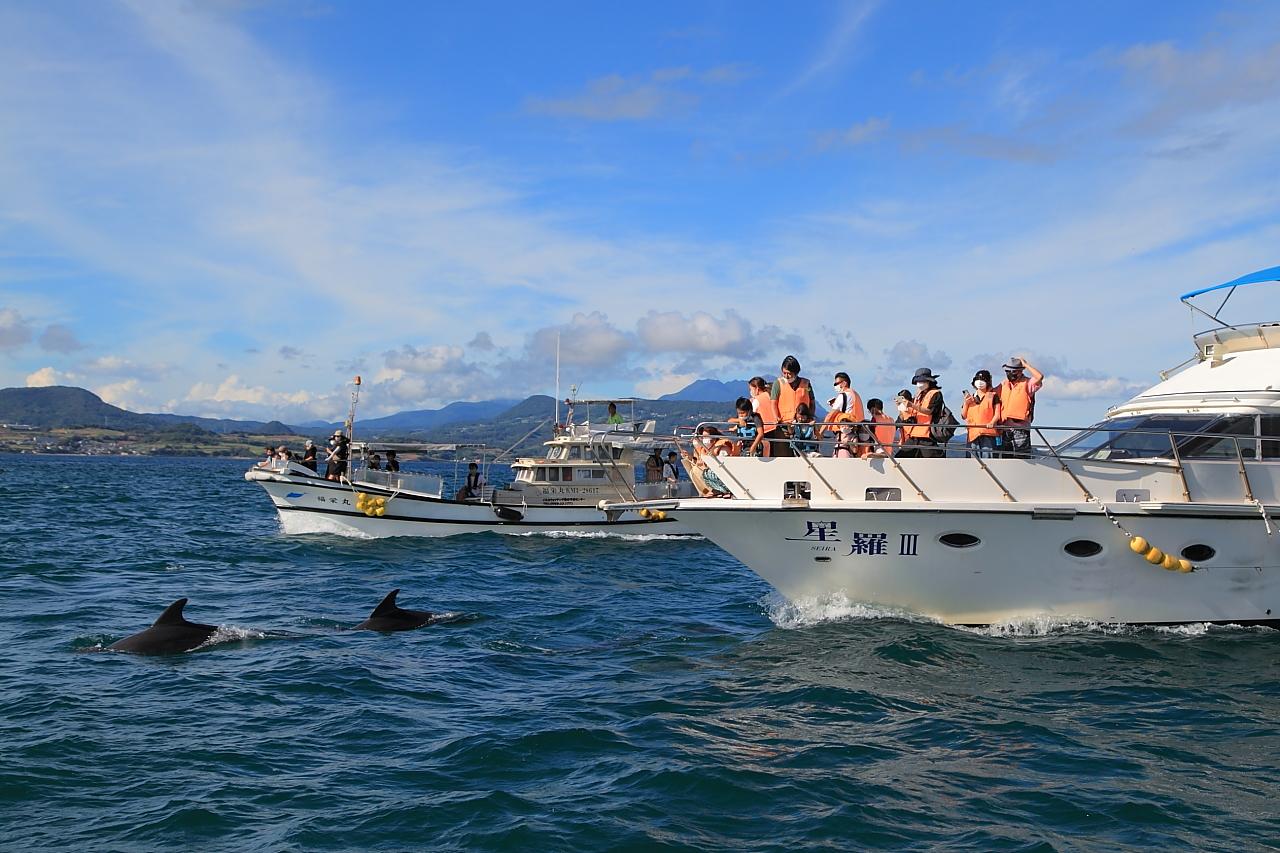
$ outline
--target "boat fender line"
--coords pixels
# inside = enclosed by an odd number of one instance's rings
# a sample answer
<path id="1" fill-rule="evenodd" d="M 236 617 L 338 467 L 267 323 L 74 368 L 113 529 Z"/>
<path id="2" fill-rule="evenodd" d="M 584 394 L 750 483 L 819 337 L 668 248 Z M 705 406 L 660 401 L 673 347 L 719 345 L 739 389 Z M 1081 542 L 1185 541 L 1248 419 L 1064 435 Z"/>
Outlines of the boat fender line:
<path id="1" fill-rule="evenodd" d="M 1114 526 L 1129 539 L 1129 548 L 1136 554 L 1142 557 L 1150 564 L 1157 565 L 1166 570 L 1179 573 L 1190 573 L 1196 571 L 1197 567 L 1191 562 L 1184 558 L 1179 558 L 1165 552 L 1151 544 L 1148 540 L 1131 532 L 1109 511 L 1108 507 L 1096 498 L 1094 501 Z"/>
<path id="2" fill-rule="evenodd" d="M 381 517 L 385 515 L 386 510 L 387 498 L 380 496 L 373 496 L 359 491 L 356 495 L 356 509 L 369 517 Z"/>

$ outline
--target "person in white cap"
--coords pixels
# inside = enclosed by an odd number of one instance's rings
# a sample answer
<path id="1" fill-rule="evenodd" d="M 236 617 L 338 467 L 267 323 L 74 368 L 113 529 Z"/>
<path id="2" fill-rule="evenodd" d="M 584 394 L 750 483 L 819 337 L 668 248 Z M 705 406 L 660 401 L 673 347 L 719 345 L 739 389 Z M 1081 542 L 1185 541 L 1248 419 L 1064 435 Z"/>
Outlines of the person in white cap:
<path id="1" fill-rule="evenodd" d="M 1024 357 L 1013 357 L 1003 367 L 1007 378 L 997 387 L 1001 410 L 1000 425 L 1002 456 L 1006 458 L 1025 458 L 1030 456 L 1030 429 L 1034 416 L 1035 397 L 1042 385 L 1045 376 Z"/>

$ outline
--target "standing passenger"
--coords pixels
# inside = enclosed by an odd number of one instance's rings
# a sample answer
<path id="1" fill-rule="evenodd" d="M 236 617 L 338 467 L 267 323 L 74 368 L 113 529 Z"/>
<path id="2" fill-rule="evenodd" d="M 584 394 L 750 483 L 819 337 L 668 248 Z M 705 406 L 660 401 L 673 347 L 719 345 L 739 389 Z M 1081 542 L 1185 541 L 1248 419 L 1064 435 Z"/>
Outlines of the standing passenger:
<path id="1" fill-rule="evenodd" d="M 777 402 L 771 396 L 770 384 L 759 375 L 748 381 L 752 410 L 760 416 L 764 431 L 763 456 L 771 456 L 771 439 L 781 437 L 776 434 L 779 422 Z"/>
<path id="2" fill-rule="evenodd" d="M 1007 458 L 1025 458 L 1030 456 L 1030 429 L 1034 416 L 1035 397 L 1043 382 L 1044 375 L 1033 366 L 1023 357 L 1013 357 L 1004 367 L 1006 379 L 998 388 L 1002 412 L 1000 420 L 1003 456 Z M 1029 380 L 1024 371 L 1031 373 Z"/>
<path id="3" fill-rule="evenodd" d="M 786 439 L 791 425 L 795 422 L 797 407 L 801 404 L 805 404 L 811 413 L 816 408 L 812 386 L 809 380 L 800 376 L 801 366 L 795 356 L 789 355 L 781 363 L 781 375 L 772 385 L 770 396 L 777 404 L 777 414 L 780 425 L 778 439 Z M 774 439 L 772 449 L 772 456 L 792 456 L 793 452 L 789 441 Z"/>
<path id="4" fill-rule="evenodd" d="M 977 370 L 971 382 L 976 392 L 971 394 L 966 388 L 960 417 L 968 424 L 967 436 L 970 456 L 989 458 L 993 456 L 998 431 L 994 428 L 1001 418 L 1000 398 L 996 390 L 991 387 L 992 379 L 990 372 L 986 370 Z"/>
<path id="5" fill-rule="evenodd" d="M 823 431 L 833 433 L 836 437 L 836 445 L 833 455 L 837 458 L 851 458 L 854 454 L 854 444 L 858 437 L 858 428 L 854 425 L 863 420 L 863 406 L 859 395 L 851 387 L 850 378 L 846 372 L 835 373 L 833 384 L 836 394 L 828 402 L 828 413 L 824 420 Z"/>
<path id="6" fill-rule="evenodd" d="M 313 440 L 307 439 L 305 443 L 304 449 L 300 464 L 314 472 L 317 471 L 317 449 Z"/>
<path id="7" fill-rule="evenodd" d="M 912 382 L 916 389 L 915 400 L 906 399 L 904 413 L 909 422 L 903 429 L 905 438 L 904 445 L 898 455 L 905 457 L 934 458 L 944 456 L 944 451 L 932 436 L 932 425 L 941 421 L 943 405 L 942 393 L 937 382 L 938 377 L 927 368 L 920 368 L 914 374 Z"/>
<path id="8" fill-rule="evenodd" d="M 740 397 L 736 402 L 737 415 L 735 432 L 741 439 L 738 449 L 738 453 L 743 456 L 761 456 L 765 432 L 762 416 L 758 412 L 752 411 L 752 403 L 746 398 Z"/>

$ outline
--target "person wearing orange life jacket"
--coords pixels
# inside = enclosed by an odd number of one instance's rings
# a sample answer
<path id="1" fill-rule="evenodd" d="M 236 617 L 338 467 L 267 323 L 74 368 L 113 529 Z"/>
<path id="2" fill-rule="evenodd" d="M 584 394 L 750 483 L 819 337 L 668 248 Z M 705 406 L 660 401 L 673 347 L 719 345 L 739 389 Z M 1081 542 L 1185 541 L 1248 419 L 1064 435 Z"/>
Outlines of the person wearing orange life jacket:
<path id="1" fill-rule="evenodd" d="M 770 434 L 777 428 L 779 421 L 776 401 L 772 399 L 770 392 L 770 384 L 763 377 L 757 376 L 748 381 L 749 395 L 753 412 L 760 415 L 766 440 L 762 444 L 764 457 L 771 455 L 771 447 Z"/>
<path id="2" fill-rule="evenodd" d="M 892 419 L 883 413 L 883 402 L 878 398 L 872 398 L 867 401 L 867 421 L 865 426 L 868 442 L 859 446 L 859 455 L 865 457 L 877 456 L 881 457 L 893 455 L 897 437 L 898 428 Z"/>
<path id="3" fill-rule="evenodd" d="M 994 427 L 1000 421 L 1001 415 L 1000 399 L 997 391 L 992 386 L 992 377 L 988 370 L 977 370 L 972 381 L 975 392 L 971 393 L 966 388 L 960 416 L 968 424 L 967 437 L 970 456 L 991 458 L 994 454 L 998 432 Z"/>
<path id="4" fill-rule="evenodd" d="M 1045 376 L 1027 361 L 1026 357 L 1013 357 L 1003 367 L 1007 379 L 998 386 L 997 392 L 1001 402 L 1002 415 L 998 423 L 1000 428 L 1002 454 L 1003 458 L 1028 458 L 1031 454 L 1030 429 L 1034 416 L 1035 397 L 1042 385 Z"/>
<path id="5" fill-rule="evenodd" d="M 810 412 L 816 411 L 813 389 L 809 380 L 800 376 L 801 365 L 794 356 L 788 355 L 781 363 L 781 375 L 771 386 L 770 397 L 777 405 L 777 412 L 779 427 L 773 431 L 772 442 L 772 456 L 794 456 L 789 439 L 790 425 L 795 422 L 797 408 L 801 403 L 806 404 Z"/>
<path id="6" fill-rule="evenodd" d="M 833 384 L 836 394 L 828 402 L 828 413 L 824 420 L 824 425 L 821 431 L 834 434 L 837 440 L 833 456 L 837 458 L 852 458 L 855 450 L 855 442 L 858 438 L 858 429 L 857 424 L 863 420 L 863 405 L 860 397 L 851 387 L 849 375 L 843 371 L 835 374 Z"/>
<path id="7" fill-rule="evenodd" d="M 944 403 L 937 376 L 928 368 L 919 368 L 913 376 L 912 383 L 916 389 L 914 400 L 903 394 L 899 394 L 898 401 L 900 415 L 899 422 L 903 424 L 904 443 L 897 456 L 907 458 L 933 458 L 945 456 L 945 452 L 932 436 L 932 425 L 941 421 Z"/>

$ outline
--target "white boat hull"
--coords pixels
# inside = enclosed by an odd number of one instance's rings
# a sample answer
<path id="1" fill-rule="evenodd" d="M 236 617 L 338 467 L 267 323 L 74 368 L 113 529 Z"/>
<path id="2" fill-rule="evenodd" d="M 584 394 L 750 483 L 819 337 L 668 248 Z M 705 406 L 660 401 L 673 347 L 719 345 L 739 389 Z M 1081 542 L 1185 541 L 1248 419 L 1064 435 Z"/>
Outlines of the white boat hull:
<path id="1" fill-rule="evenodd" d="M 1127 624 L 1207 622 L 1280 625 L 1280 534 L 1270 536 L 1260 514 L 1234 509 L 1199 515 L 1186 511 L 1170 515 L 1111 505 L 1124 524 L 1175 555 L 1189 545 L 1208 544 L 1217 552 L 1187 575 L 1151 565 L 1128 548 L 1128 539 L 1092 504 L 1046 506 L 911 504 L 845 505 L 780 507 L 776 501 L 687 500 L 671 513 L 749 566 L 755 573 L 795 603 L 842 594 L 850 600 L 931 617 L 950 624 L 985 625 L 1038 616 Z M 1073 557 L 1063 547 L 1074 540 L 1090 540 L 1103 546 L 1096 556 Z M 979 538 L 979 544 L 958 548 L 941 543 L 940 536 L 962 532 Z"/>
<path id="2" fill-rule="evenodd" d="M 349 485 L 315 478 L 251 471 L 245 477 L 265 490 L 278 511 L 285 534 L 327 532 L 376 538 L 404 536 L 435 537 L 484 532 L 518 535 L 534 534 L 648 536 L 696 536 L 690 528 L 668 517 L 660 520 L 642 517 L 636 510 L 606 513 L 594 507 L 510 507 L 520 518 L 500 517 L 489 503 L 460 501 L 391 492 L 361 484 L 359 492 L 388 498 L 383 517 L 371 517 L 356 509 L 356 489 Z"/>

